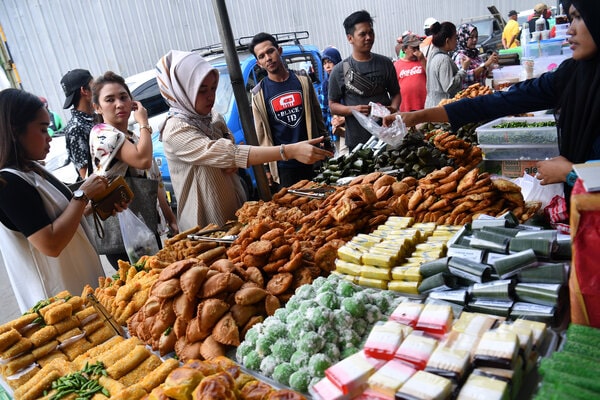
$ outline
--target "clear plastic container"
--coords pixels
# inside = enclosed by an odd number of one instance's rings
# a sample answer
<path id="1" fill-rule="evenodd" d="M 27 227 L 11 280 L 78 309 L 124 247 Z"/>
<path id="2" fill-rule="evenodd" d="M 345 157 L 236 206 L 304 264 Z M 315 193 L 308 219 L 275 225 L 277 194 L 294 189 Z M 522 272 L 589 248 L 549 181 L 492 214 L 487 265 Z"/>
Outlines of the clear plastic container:
<path id="1" fill-rule="evenodd" d="M 558 145 L 554 144 L 555 145 L 479 145 L 483 153 L 483 159 L 488 160 L 543 160 L 549 158 L 557 157 L 559 153 Z"/>
<path id="2" fill-rule="evenodd" d="M 481 126 L 476 129 L 477 138 L 480 145 L 552 145 L 557 146 L 557 130 L 555 126 L 533 127 L 498 128 L 497 125 L 513 122 L 531 123 L 550 122 L 554 121 L 553 116 L 547 117 L 505 117 L 499 118 Z"/>

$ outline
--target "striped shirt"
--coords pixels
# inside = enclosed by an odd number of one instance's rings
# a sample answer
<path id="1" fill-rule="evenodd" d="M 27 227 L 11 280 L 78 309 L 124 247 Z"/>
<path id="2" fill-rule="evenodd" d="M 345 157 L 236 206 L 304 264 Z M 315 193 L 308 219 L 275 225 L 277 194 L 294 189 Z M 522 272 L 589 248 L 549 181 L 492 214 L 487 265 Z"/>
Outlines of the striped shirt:
<path id="1" fill-rule="evenodd" d="M 212 139 L 199 129 L 176 117 L 172 117 L 168 119 L 162 132 L 162 139 L 173 186 L 177 200 L 177 213 L 179 227 L 182 231 L 198 226 L 203 227 L 211 223 L 221 226 L 229 220 L 235 219 L 235 213 L 246 200 L 245 194 L 236 168 L 247 168 L 250 145 L 235 145 L 221 115 L 216 115 L 206 129 L 210 130 L 211 137 L 215 137 L 215 133 L 219 132 L 218 139 Z"/>

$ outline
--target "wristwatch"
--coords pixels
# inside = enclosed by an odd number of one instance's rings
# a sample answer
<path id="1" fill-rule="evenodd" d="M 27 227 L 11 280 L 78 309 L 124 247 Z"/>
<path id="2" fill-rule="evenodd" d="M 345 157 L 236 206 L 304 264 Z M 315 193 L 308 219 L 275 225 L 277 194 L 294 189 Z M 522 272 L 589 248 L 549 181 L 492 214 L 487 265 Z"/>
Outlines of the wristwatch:
<path id="1" fill-rule="evenodd" d="M 89 199 L 83 190 L 79 189 L 73 192 L 73 199 L 78 200 L 83 200 L 86 204 L 89 200 Z"/>
<path id="2" fill-rule="evenodd" d="M 573 187 L 578 177 L 575 171 L 571 170 L 568 174 L 566 178 L 566 182 L 569 186 Z"/>

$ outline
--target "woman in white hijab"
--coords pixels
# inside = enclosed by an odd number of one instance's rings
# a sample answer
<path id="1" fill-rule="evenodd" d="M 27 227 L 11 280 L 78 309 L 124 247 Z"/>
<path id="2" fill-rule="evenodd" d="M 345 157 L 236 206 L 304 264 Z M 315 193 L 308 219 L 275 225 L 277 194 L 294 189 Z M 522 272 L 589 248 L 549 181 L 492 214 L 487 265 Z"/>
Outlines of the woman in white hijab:
<path id="1" fill-rule="evenodd" d="M 162 95 L 170 106 L 167 118 L 161 129 L 165 155 L 168 161 L 173 186 L 178 202 L 178 219 L 180 231 L 213 223 L 221 226 L 229 220 L 235 219 L 235 212 L 247 200 L 236 169 L 283 159 L 295 159 L 308 165 L 333 155 L 329 152 L 313 145 L 322 142 L 321 138 L 280 146 L 261 147 L 235 144 L 231 133 L 222 116 L 213 110 L 219 77 L 218 71 L 197 53 L 172 50 L 157 62 L 157 80 Z"/>

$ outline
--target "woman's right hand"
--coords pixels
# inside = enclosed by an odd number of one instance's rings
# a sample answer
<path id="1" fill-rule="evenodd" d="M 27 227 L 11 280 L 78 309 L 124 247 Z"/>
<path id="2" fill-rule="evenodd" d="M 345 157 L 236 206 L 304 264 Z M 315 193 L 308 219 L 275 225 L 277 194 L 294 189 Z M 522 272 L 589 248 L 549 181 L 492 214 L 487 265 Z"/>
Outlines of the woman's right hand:
<path id="1" fill-rule="evenodd" d="M 138 101 L 134 101 L 133 104 L 132 110 L 134 113 L 134 118 L 137 123 L 141 126 L 149 125 L 148 124 L 148 114 L 147 110 L 143 107 L 142 103 Z"/>

